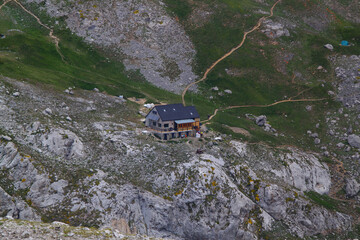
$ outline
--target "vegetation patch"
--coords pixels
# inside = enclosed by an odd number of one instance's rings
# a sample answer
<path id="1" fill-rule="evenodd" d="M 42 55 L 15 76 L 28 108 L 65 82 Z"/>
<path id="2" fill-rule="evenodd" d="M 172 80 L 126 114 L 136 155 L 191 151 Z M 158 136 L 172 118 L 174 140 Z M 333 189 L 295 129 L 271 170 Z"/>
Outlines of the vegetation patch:
<path id="1" fill-rule="evenodd" d="M 331 198 L 327 195 L 322 195 L 317 193 L 313 191 L 308 191 L 310 192 L 305 192 L 305 195 L 315 202 L 315 203 L 324 207 L 330 210 L 337 210 L 339 202 Z"/>

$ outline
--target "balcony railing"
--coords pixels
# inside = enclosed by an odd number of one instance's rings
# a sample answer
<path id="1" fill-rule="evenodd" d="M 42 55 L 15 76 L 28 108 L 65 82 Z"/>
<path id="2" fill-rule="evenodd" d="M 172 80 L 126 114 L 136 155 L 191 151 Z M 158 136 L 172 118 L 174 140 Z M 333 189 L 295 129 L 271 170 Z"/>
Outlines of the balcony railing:
<path id="1" fill-rule="evenodd" d="M 175 129 L 170 130 L 170 128 L 168 129 L 162 129 L 158 127 L 154 127 L 154 128 L 147 127 L 147 130 L 152 131 L 158 132 L 161 133 L 175 133 L 179 132 L 192 131 L 196 129 L 192 128 L 179 128 L 175 130 Z"/>

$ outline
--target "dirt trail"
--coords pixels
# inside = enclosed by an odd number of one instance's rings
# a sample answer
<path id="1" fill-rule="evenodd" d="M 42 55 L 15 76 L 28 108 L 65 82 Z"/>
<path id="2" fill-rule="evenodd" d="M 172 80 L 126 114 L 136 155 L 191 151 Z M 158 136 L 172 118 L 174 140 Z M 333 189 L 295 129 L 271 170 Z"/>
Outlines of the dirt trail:
<path id="1" fill-rule="evenodd" d="M 294 99 L 290 98 L 290 99 L 283 100 L 275 102 L 271 104 L 263 105 L 244 105 L 234 106 L 230 106 L 220 109 L 215 109 L 214 114 L 209 117 L 209 119 L 200 122 L 205 123 L 206 123 L 210 121 L 213 117 L 215 117 L 219 110 L 226 110 L 238 108 L 258 107 L 263 108 L 270 107 L 278 104 L 290 102 L 307 102 L 322 101 L 327 99 L 328 98 L 316 99 Z"/>
<path id="2" fill-rule="evenodd" d="M 13 0 L 7 0 L 0 6 L 0 10 L 9 2 Z"/>
<path id="3" fill-rule="evenodd" d="M 222 57 L 220 58 L 211 65 L 205 72 L 202 78 L 199 80 L 195 82 L 193 82 L 188 85 L 187 85 L 182 94 L 182 100 L 184 107 L 186 104 L 185 99 L 184 99 L 187 92 L 190 87 L 203 81 L 206 80 L 207 76 L 214 67 L 223 60 L 225 59 L 241 47 L 242 47 L 247 37 L 247 35 L 258 29 L 261 25 L 264 20 L 273 16 L 273 11 L 275 7 L 281 0 L 276 1 L 270 10 L 270 15 L 265 17 L 261 17 L 258 21 L 256 25 L 249 31 L 245 32 L 242 40 L 240 44 L 232 49 Z"/>
<path id="4" fill-rule="evenodd" d="M 17 0 L 7 0 L 0 6 L 0 10 L 8 3 L 12 1 L 19 5 L 23 10 L 36 19 L 37 22 L 42 26 L 48 30 L 49 30 L 49 37 L 55 42 L 55 46 L 57 51 L 61 58 L 64 63 L 66 63 L 65 59 L 62 53 L 61 53 L 59 45 L 60 39 L 53 34 L 54 30 L 49 27 L 41 22 L 41 21 L 37 16 L 27 9 Z"/>

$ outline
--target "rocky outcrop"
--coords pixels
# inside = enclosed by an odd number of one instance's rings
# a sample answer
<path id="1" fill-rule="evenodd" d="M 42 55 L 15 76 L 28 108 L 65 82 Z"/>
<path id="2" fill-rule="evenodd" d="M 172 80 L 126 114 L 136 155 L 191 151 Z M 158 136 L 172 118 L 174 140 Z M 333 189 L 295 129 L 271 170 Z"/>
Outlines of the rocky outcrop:
<path id="1" fill-rule="evenodd" d="M 159 238 L 150 237 L 142 235 L 130 234 L 124 234 L 115 229 L 111 226 L 108 228 L 100 229 L 96 229 L 84 227 L 73 227 L 61 222 L 45 223 L 33 221 L 24 221 L 14 220 L 6 218 L 0 218 L 0 238 L 9 240 L 20 239 L 42 239 L 46 240 L 57 239 L 86 240 L 91 240 L 106 239 L 113 240 L 117 239 L 140 240 L 155 240 Z"/>
<path id="2" fill-rule="evenodd" d="M 353 55 L 349 56 L 342 55 L 344 56 L 334 56 L 329 58 L 334 65 L 336 77 L 341 80 L 337 86 L 337 99 L 342 102 L 344 106 L 353 108 L 360 111 L 360 84 L 357 78 L 358 74 L 358 70 L 360 67 L 360 56 Z"/>
<path id="3" fill-rule="evenodd" d="M 0 143 L 0 166 L 2 169 L 2 173 L 0 177 L 1 182 L 6 182 L 6 186 L 10 191 L 14 191 L 21 190 L 25 184 L 27 174 L 26 171 L 33 169 L 26 167 L 27 163 L 23 160 L 12 142 L 10 142 L 5 145 Z M 19 219 L 34 220 L 40 220 L 40 216 L 36 212 L 35 210 L 28 206 L 26 202 L 16 197 L 15 198 L 11 196 L 0 186 L 0 216 L 9 216 L 13 218 Z"/>
<path id="4" fill-rule="evenodd" d="M 16 198 L 15 199 L 8 194 L 0 187 L 0 216 L 5 217 L 17 219 L 28 220 L 35 220 L 39 221 L 41 217 L 37 214 L 35 210 L 28 206 L 28 204 L 23 201 Z"/>
<path id="5" fill-rule="evenodd" d="M 87 224 L 91 226 L 110 226 L 114 221 L 122 232 L 177 239 L 258 239 L 259 233 L 272 230 L 275 223 L 282 222 L 286 224 L 286 232 L 302 237 L 349 228 L 352 220 L 349 216 L 328 210 L 311 201 L 304 192 L 311 191 L 326 195 L 331 185 L 330 174 L 326 164 L 321 163 L 315 154 L 303 152 L 295 148 L 277 149 L 234 141 L 228 142 L 225 135 L 213 141 L 204 139 L 205 153 L 198 155 L 193 145 L 181 142 L 172 144 L 159 142 L 146 134 L 134 123 L 124 119 L 129 110 L 118 99 L 95 92 L 75 92 L 73 96 L 66 93 L 48 95 L 22 83 L 8 81 L 21 92 L 21 97 L 7 101 L 6 89 L 0 90 L 0 105 L 10 114 L 0 115 L 0 129 L 7 129 L 2 135 L 12 137 L 0 140 L 0 164 L 6 175 L 0 178 L 4 213 L 19 218 L 43 218 L 52 221 L 68 221 L 72 224 Z M 51 115 L 33 110 L 49 108 L 53 109 Z M 97 110 L 87 111 L 88 106 Z M 17 199 L 13 204 L 9 197 Z"/>
<path id="6" fill-rule="evenodd" d="M 195 54 L 194 47 L 181 25 L 167 13 L 163 2 L 159 1 L 143 1 L 132 0 L 124 2 L 109 0 L 99 2 L 95 1 L 76 2 L 72 1 L 67 3 L 51 0 L 28 0 L 27 2 L 45 3 L 44 8 L 50 16 L 64 18 L 69 29 L 77 35 L 84 38 L 87 42 L 109 50 L 113 53 L 117 54 L 118 58 L 122 60 L 127 70 L 140 70 L 140 73 L 151 83 L 161 88 L 178 93 L 183 89 L 185 85 L 193 81 L 197 78 L 192 69 L 192 65 Z"/>
<path id="7" fill-rule="evenodd" d="M 84 157 L 84 148 L 83 144 L 76 134 L 68 130 L 60 129 L 54 129 L 47 133 L 42 135 L 40 139 L 42 147 L 44 147 L 47 151 L 52 153 L 58 156 L 64 157 L 65 159 L 78 158 Z"/>
<path id="8" fill-rule="evenodd" d="M 360 150 L 360 136 L 354 134 L 350 134 L 352 135 L 349 135 L 347 140 L 350 146 L 357 148 L 359 148 Z"/>
<path id="9" fill-rule="evenodd" d="M 360 185 L 355 179 L 351 178 L 350 178 L 346 180 L 345 191 L 346 191 L 346 195 L 349 197 L 353 197 L 357 195 L 359 193 L 360 189 Z"/>
<path id="10" fill-rule="evenodd" d="M 262 32 L 263 32 L 270 38 L 274 38 L 272 39 L 278 38 L 282 36 L 290 36 L 290 33 L 288 29 L 282 23 L 278 22 L 274 22 L 273 20 L 269 19 L 268 19 L 264 21 L 264 26 Z"/>
<path id="11" fill-rule="evenodd" d="M 280 161 L 283 161 L 283 166 L 280 171 L 278 170 L 272 170 L 276 175 L 289 184 L 290 184 L 302 191 L 313 191 L 317 192 L 321 194 L 327 194 L 329 191 L 331 183 L 331 179 L 329 170 L 326 164 L 320 163 L 318 159 L 314 155 L 310 154 L 303 153 L 297 152 L 286 154 L 279 157 Z"/>
<path id="12" fill-rule="evenodd" d="M 258 154 L 254 154 L 254 150 L 249 150 L 247 144 L 231 141 L 232 145 L 236 148 L 237 152 L 242 156 L 247 157 L 247 163 L 254 169 L 262 173 L 266 172 L 265 176 L 269 179 L 274 179 L 275 176 L 279 181 L 287 183 L 301 191 L 314 191 L 323 194 L 328 193 L 331 185 L 331 179 L 329 170 L 327 165 L 320 162 L 316 156 L 310 153 L 305 153 L 293 148 L 290 149 L 291 153 L 278 153 L 275 157 L 274 152 L 264 150 L 266 149 L 260 150 Z M 268 173 L 273 173 L 273 175 Z"/>

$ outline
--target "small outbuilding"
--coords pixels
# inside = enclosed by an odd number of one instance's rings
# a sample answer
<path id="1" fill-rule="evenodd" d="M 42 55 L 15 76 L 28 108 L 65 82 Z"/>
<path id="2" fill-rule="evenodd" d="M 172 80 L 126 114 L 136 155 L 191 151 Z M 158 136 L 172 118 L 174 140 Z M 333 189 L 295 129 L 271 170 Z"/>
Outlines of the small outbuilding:
<path id="1" fill-rule="evenodd" d="M 152 108 L 150 112 L 146 116 L 145 124 L 151 131 L 162 139 L 166 140 L 174 138 L 185 137 L 191 136 L 195 137 L 197 132 L 200 130 L 200 117 L 195 107 L 193 106 L 184 106 L 180 103 L 181 104 L 158 105 Z"/>

